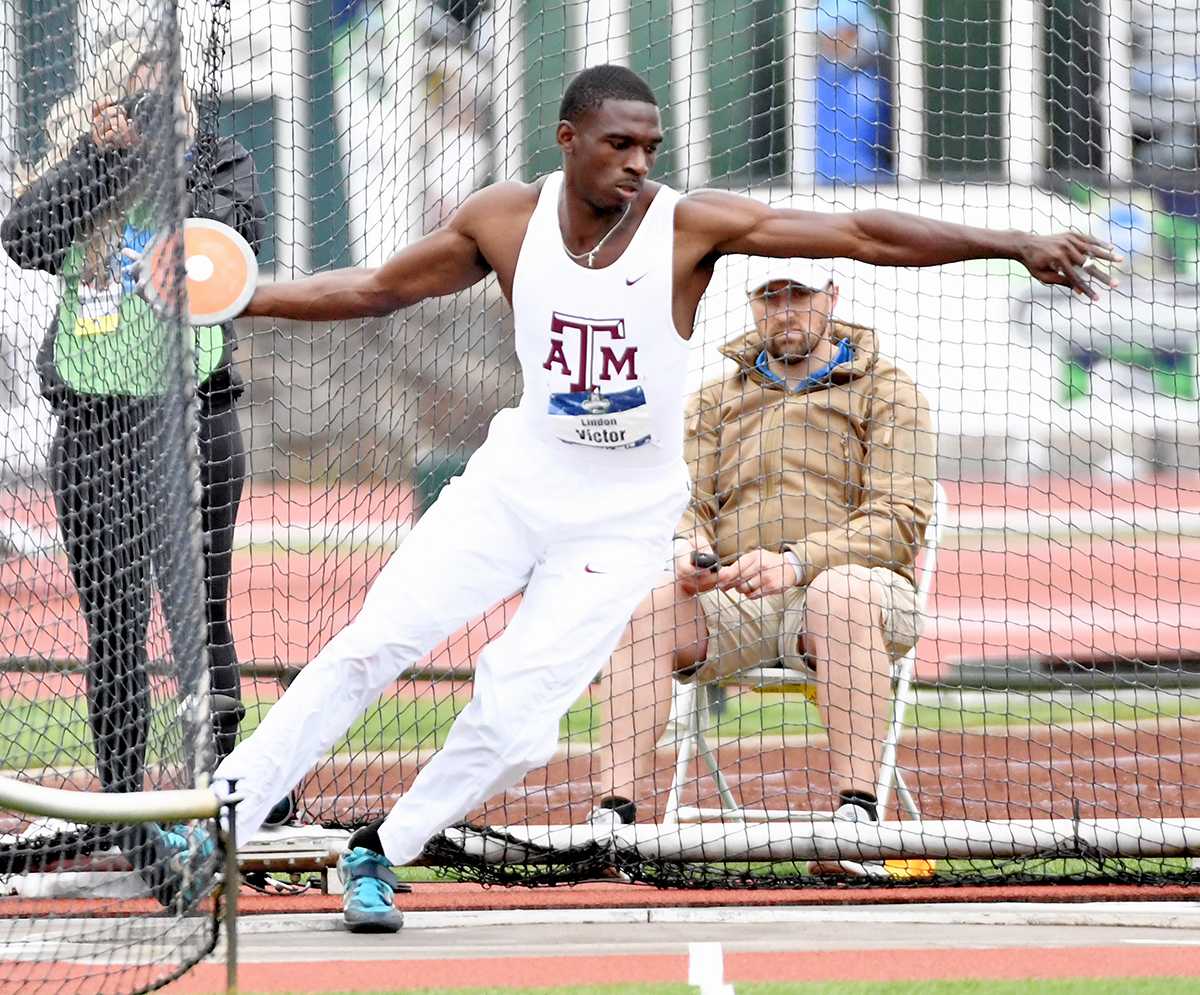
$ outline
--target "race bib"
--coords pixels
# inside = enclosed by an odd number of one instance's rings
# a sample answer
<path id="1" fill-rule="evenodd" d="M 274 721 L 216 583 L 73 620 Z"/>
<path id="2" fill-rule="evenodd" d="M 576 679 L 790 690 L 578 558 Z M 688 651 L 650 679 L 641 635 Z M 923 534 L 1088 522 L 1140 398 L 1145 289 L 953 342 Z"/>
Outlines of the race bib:
<path id="1" fill-rule="evenodd" d="M 104 335 L 113 332 L 119 326 L 122 286 L 115 282 L 105 286 L 95 288 L 80 284 L 78 288 L 78 300 L 73 329 L 74 335 L 81 337 Z"/>
<path id="2" fill-rule="evenodd" d="M 606 449 L 624 449 L 638 447 L 651 441 L 651 420 L 643 388 L 635 388 L 611 394 L 602 394 L 598 387 L 589 391 L 550 394 L 548 413 L 555 436 L 564 443 Z"/>

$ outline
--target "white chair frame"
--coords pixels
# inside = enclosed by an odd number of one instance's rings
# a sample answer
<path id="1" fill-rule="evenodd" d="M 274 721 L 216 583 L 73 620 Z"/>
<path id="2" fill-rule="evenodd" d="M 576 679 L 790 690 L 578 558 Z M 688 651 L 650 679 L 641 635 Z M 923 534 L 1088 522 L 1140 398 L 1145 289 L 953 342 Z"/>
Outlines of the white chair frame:
<path id="1" fill-rule="evenodd" d="M 678 752 L 664 820 L 668 824 L 709 820 L 766 821 L 776 819 L 833 819 L 833 811 L 801 811 L 786 809 L 747 809 L 738 804 L 704 732 L 705 718 L 710 708 L 714 684 L 674 683 L 673 713 L 676 718 Z M 919 807 L 897 764 L 897 750 L 909 709 L 916 699 L 913 684 L 916 655 L 916 645 L 894 665 L 892 712 L 875 787 L 881 820 L 895 792 L 898 805 L 911 819 L 921 819 Z M 777 662 L 771 665 L 745 669 L 719 681 L 722 686 L 746 688 L 762 693 L 808 692 L 816 685 L 812 679 Z M 936 568 L 937 553 L 946 512 L 946 495 L 940 483 L 935 483 L 935 505 L 925 533 L 919 566 L 918 603 L 924 613 Z M 681 790 L 693 758 L 698 758 L 716 787 L 721 808 L 709 808 L 680 805 Z"/>

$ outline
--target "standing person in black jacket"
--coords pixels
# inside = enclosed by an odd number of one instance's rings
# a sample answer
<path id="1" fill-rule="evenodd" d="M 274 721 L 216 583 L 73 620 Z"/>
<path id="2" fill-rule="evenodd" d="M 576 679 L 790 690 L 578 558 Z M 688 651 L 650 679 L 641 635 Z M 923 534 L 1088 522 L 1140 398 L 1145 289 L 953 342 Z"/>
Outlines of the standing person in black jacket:
<path id="1" fill-rule="evenodd" d="M 42 387 L 59 420 L 50 463 L 59 523 L 88 633 L 87 675 L 89 714 L 101 784 L 107 792 L 142 790 L 150 714 L 147 645 L 155 576 L 164 577 L 164 563 L 175 540 L 162 519 L 163 489 L 178 485 L 155 474 L 163 397 L 162 323 L 137 292 L 136 262 L 155 232 L 165 195 L 161 169 L 178 96 L 169 92 L 160 56 L 139 58 L 115 99 L 101 100 L 92 110 L 90 126 L 58 161 L 51 161 L 20 194 L 0 229 L 3 248 L 21 267 L 44 270 L 62 278 L 59 307 L 38 355 Z M 235 404 L 243 388 L 232 367 L 233 326 L 195 327 L 196 373 L 200 397 L 199 439 L 207 637 L 218 761 L 232 750 L 242 712 L 237 659 L 229 619 L 229 591 L 234 527 L 245 474 L 245 451 Z M 213 218 L 236 228 L 257 251 L 263 237 L 264 213 L 251 156 L 237 141 L 221 138 L 187 151 L 187 215 Z M 164 599 L 163 615 L 175 643 L 178 610 Z M 192 118 L 190 101 L 184 94 L 185 116 Z"/>

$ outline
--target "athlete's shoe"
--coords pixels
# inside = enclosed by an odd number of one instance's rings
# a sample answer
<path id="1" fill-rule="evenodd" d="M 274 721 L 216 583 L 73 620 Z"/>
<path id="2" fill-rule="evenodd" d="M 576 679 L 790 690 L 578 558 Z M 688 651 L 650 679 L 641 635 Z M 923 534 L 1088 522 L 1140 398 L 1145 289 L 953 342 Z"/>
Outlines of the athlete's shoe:
<path id="1" fill-rule="evenodd" d="M 202 825 L 177 824 L 166 826 L 149 823 L 131 828 L 124 850 L 126 856 L 163 907 L 178 912 L 184 912 L 193 908 L 216 882 L 216 845 L 211 833 Z"/>
<path id="2" fill-rule="evenodd" d="M 813 876 L 840 878 L 850 877 L 881 878 L 889 877 L 884 861 L 865 861 L 841 860 L 839 861 L 813 861 L 808 864 L 808 872 Z M 855 822 L 872 824 L 878 822 L 864 806 L 847 802 L 839 806 L 832 815 L 835 822 Z"/>
<path id="3" fill-rule="evenodd" d="M 394 907 L 394 895 L 399 884 L 385 856 L 365 847 L 356 847 L 347 851 L 339 861 L 338 870 L 344 890 L 343 900 L 344 922 L 349 931 L 359 933 L 396 933 L 403 925 L 403 914 Z"/>

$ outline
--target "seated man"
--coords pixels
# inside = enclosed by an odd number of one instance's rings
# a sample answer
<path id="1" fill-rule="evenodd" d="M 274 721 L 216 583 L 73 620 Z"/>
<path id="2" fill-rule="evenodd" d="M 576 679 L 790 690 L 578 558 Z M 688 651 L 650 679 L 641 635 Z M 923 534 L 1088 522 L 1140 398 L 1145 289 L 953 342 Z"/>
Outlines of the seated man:
<path id="1" fill-rule="evenodd" d="M 605 797 L 592 815 L 593 824 L 634 822 L 638 781 L 648 774 L 670 710 L 672 676 L 705 682 L 775 661 L 814 676 L 829 742 L 838 818 L 878 820 L 875 786 L 889 715 L 893 663 L 915 644 L 922 624 L 913 566 L 935 503 L 935 439 L 926 402 L 909 377 L 879 355 L 872 331 L 833 319 L 839 291 L 831 279 L 812 281 L 799 277 L 801 263 L 783 261 L 783 268 L 750 288 L 755 329 L 722 349 L 737 370 L 702 389 L 689 406 L 687 454 L 695 491 L 676 541 L 675 580 L 657 589 L 637 610 L 610 664 L 610 739 L 601 751 Z M 696 567 L 695 552 L 716 554 L 721 568 Z"/>

